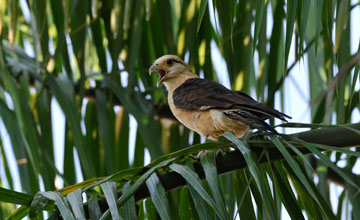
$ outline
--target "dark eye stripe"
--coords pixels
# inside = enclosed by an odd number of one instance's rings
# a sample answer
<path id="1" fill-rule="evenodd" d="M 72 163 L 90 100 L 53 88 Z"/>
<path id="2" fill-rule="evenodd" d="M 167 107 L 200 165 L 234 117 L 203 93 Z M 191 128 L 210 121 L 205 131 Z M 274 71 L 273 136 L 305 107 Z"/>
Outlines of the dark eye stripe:
<path id="1" fill-rule="evenodd" d="M 183 64 L 182 62 L 174 59 L 168 59 L 166 63 L 169 65 L 173 63 L 174 62 L 178 63 Z"/>
<path id="2" fill-rule="evenodd" d="M 182 62 L 174 59 L 172 59 L 172 61 L 178 63 L 182 64 Z"/>

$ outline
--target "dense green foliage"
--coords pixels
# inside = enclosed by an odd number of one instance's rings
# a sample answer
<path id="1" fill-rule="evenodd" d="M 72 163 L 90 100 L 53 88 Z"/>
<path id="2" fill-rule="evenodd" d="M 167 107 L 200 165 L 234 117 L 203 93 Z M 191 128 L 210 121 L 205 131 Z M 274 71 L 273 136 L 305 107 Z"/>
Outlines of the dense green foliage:
<path id="1" fill-rule="evenodd" d="M 260 134 L 251 134 L 239 140 L 229 133 L 219 142 L 200 143 L 200 137 L 177 123 L 167 109 L 165 88 L 156 88 L 157 75 L 148 76 L 148 69 L 156 58 L 165 54 L 176 54 L 185 59 L 196 73 L 201 73 L 205 78 L 216 80 L 227 75 L 233 89 L 243 91 L 272 107 L 278 102 L 284 112 L 285 87 L 292 84 L 290 78 L 295 66 L 303 65 L 309 80 L 305 80 L 309 89 L 308 107 L 311 113 L 311 125 L 288 123 L 288 127 L 309 127 L 315 129 L 332 124 L 359 135 L 358 127 L 342 126 L 351 122 L 354 114 L 359 111 L 359 99 L 360 91 L 356 91 L 360 64 L 360 52 L 351 53 L 352 44 L 350 18 L 352 13 L 359 13 L 359 2 L 353 4 L 348 0 L 337 1 L 283 0 L 230 0 L 226 1 L 190 0 L 0 0 L 0 117 L 2 121 L 0 134 L 0 219 L 20 219 L 25 216 L 42 219 L 44 209 L 54 218 L 60 215 L 66 219 L 82 219 L 89 214 L 92 219 L 231 219 L 235 216 L 245 219 L 279 219 L 285 211 L 294 219 L 360 219 L 360 210 L 355 208 L 360 206 L 359 177 L 353 169 L 360 155 L 359 148 L 346 149 L 305 142 L 295 138 L 278 136 L 264 137 Z M 247 167 L 218 177 L 215 151 L 219 147 L 229 154 L 239 150 Z M 174 172 L 186 180 L 187 186 L 167 192 L 163 177 Z M 340 182 L 342 193 L 330 201 L 330 181 Z M 65 118 L 65 130 L 60 132 L 62 119 L 53 117 L 58 103 Z M 275 148 L 284 160 L 260 165 L 259 160 L 272 161 Z M 211 151 L 198 161 L 189 155 L 194 155 L 203 150 Z M 147 187 L 150 198 L 144 199 L 135 194 Z M 214 68 L 223 59 L 226 63 L 227 71 Z M 57 147 L 64 141 L 64 157 L 59 156 Z M 146 152 L 150 155 L 152 163 L 143 168 Z M 137 128 L 132 136 L 131 132 L 132 117 L 136 120 Z M 203 170 L 203 182 L 199 176 L 199 164 Z M 254 152 L 254 146 L 263 150 L 260 155 Z M 55 162 L 61 160 L 64 167 L 58 168 Z M 304 149 L 316 156 L 309 156 L 299 149 Z M 340 143 L 343 138 L 340 133 L 335 137 Z M 82 175 L 85 181 L 77 183 L 77 178 Z M 14 157 L 17 167 L 10 167 Z M 135 147 L 134 153 L 130 150 L 133 140 Z M 222 58 L 216 59 L 217 49 Z M 88 203 L 83 205 L 84 193 Z M 236 144 L 230 148 L 229 140 Z M 334 200 L 339 204 L 333 209 Z M 327 139 L 326 134 L 318 139 Z M 15 204 L 22 205 L 17 210 Z M 18 172 L 19 180 L 14 174 Z"/>

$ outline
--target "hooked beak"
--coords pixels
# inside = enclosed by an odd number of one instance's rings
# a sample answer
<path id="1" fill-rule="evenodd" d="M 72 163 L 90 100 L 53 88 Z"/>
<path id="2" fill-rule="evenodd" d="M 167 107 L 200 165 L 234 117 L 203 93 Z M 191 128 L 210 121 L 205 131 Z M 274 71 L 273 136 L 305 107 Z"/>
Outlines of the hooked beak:
<path id="1" fill-rule="evenodd" d="M 159 87 L 162 83 L 164 79 L 166 74 L 165 70 L 155 65 L 152 65 L 149 69 L 149 75 L 151 75 L 153 71 L 154 72 L 158 72 L 159 74 L 159 78 L 157 82 L 157 87 Z"/>

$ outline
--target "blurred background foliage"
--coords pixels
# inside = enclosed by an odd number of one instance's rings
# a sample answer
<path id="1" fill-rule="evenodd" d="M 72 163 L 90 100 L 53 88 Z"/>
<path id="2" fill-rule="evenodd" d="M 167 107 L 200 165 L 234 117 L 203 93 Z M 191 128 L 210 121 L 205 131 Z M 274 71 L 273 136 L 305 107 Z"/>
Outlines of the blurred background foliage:
<path id="1" fill-rule="evenodd" d="M 312 120 L 297 121 L 318 124 L 344 124 L 353 122 L 359 107 L 359 89 L 358 80 L 360 55 L 358 49 L 354 52 L 351 48 L 358 48 L 358 39 L 352 40 L 351 13 L 359 13 L 359 1 L 303 0 L 286 1 L 282 0 L 209 0 L 50 0 L 1 0 L 0 5 L 0 113 L 1 120 L 0 157 L 0 185 L 4 203 L 0 203 L 0 218 L 4 219 L 17 208 L 15 203 L 27 206 L 37 191 L 53 191 L 92 178 L 106 176 L 125 169 L 144 166 L 145 162 L 201 142 L 201 138 L 176 122 L 168 109 L 165 88 L 156 88 L 157 75 L 148 76 L 148 69 L 156 58 L 165 54 L 178 54 L 202 77 L 228 83 L 232 89 L 246 92 L 258 100 L 289 114 L 286 110 L 287 87 L 292 86 L 291 74 L 301 74 L 304 83 L 294 84 L 308 89 L 306 104 Z M 333 214 L 323 218 L 360 219 L 359 211 L 350 207 L 358 207 L 360 201 L 348 195 L 359 191 L 344 184 L 334 203 L 330 198 L 327 166 L 322 157 L 311 157 L 313 168 L 318 173 L 314 177 L 309 170 L 303 172 L 316 191 L 316 197 L 324 202 L 303 199 L 277 194 L 275 188 L 281 186 L 305 193 L 308 188 L 295 180 L 294 173 L 289 173 L 289 164 L 278 162 L 273 165 L 260 166 L 263 180 L 268 188 L 272 188 L 274 213 L 269 215 L 280 217 L 282 204 L 289 210 L 294 209 L 304 211 L 309 218 L 317 219 L 332 208 Z M 254 209 L 249 190 L 243 193 L 244 189 L 249 189 L 255 201 L 263 201 L 263 194 L 256 191 L 256 186 L 251 177 L 252 169 L 219 176 L 228 215 L 225 220 L 236 215 L 235 206 L 241 204 Z M 198 205 L 190 187 L 171 192 L 169 205 L 176 207 L 171 215 L 179 215 L 181 219 L 186 219 L 184 209 Z M 346 169 L 346 173 L 355 178 L 352 170 L 358 160 L 353 154 L 330 151 L 323 154 L 334 166 Z M 137 203 L 139 216 L 150 219 L 158 217 L 151 199 Z M 274 187 L 266 178 L 276 174 L 282 185 Z M 239 216 L 251 220 L 255 215 L 240 211 Z M 261 204 L 256 203 L 258 219 L 262 219 Z M 310 164 L 302 162 L 305 157 L 293 162 L 301 164 L 303 170 Z M 193 211 L 186 214 L 206 219 Z M 305 72 L 294 72 L 301 66 Z M 207 192 L 215 186 L 206 185 Z M 321 214 L 317 213 L 317 207 L 323 208 Z M 5 195 L 18 199 L 7 200 Z M 17 195 L 14 190 L 26 193 Z M 354 148 L 352 152 L 360 151 Z"/>

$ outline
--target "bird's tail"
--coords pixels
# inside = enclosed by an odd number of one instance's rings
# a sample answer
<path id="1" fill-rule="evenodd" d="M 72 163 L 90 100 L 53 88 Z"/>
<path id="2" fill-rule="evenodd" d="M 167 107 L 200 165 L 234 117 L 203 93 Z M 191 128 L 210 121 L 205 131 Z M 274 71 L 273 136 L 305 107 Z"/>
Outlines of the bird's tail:
<path id="1" fill-rule="evenodd" d="M 291 119 L 291 117 L 281 112 L 267 106 L 263 104 L 259 103 L 257 103 L 257 104 L 249 106 L 245 105 L 243 105 L 242 104 L 241 109 L 246 111 L 259 117 L 263 120 L 265 120 L 271 118 L 277 118 L 283 121 L 287 122 L 286 118 Z"/>
<path id="2" fill-rule="evenodd" d="M 264 121 L 264 119 L 258 116 L 247 111 L 241 110 L 230 110 L 232 111 L 228 111 L 224 112 L 225 115 L 230 118 L 234 120 L 237 120 L 249 125 L 252 129 L 258 129 L 258 130 L 274 134 L 278 134 L 278 133 L 274 128 Z"/>

